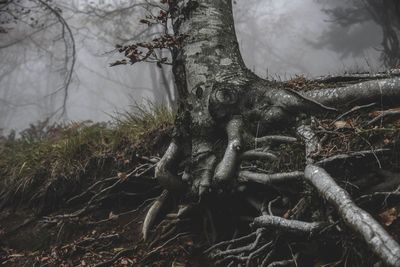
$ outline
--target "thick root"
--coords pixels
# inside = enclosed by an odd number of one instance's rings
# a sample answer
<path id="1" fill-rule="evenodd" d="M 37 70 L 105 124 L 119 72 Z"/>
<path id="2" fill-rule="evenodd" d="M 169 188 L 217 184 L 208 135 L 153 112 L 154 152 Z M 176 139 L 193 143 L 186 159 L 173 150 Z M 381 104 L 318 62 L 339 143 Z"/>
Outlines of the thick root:
<path id="1" fill-rule="evenodd" d="M 335 206 L 339 214 L 348 226 L 362 237 L 370 249 L 375 253 L 388 265 L 398 267 L 400 266 L 400 246 L 383 228 L 372 216 L 357 206 L 351 199 L 348 193 L 344 189 L 340 188 L 329 174 L 323 169 L 314 165 L 308 165 L 305 170 L 305 177 L 329 203 Z"/>
<path id="2" fill-rule="evenodd" d="M 143 223 L 142 229 L 142 233 L 144 241 L 148 240 L 149 233 L 152 227 L 153 227 L 157 217 L 164 207 L 169 194 L 167 190 L 164 190 L 161 194 L 154 202 L 147 213 Z"/>

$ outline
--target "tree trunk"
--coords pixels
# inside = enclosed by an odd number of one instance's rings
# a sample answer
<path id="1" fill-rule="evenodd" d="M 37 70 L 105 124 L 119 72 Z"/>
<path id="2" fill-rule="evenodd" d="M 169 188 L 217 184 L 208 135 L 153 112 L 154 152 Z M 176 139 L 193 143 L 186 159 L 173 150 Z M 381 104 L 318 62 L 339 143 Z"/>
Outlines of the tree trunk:
<path id="1" fill-rule="evenodd" d="M 211 198 L 217 192 L 228 194 L 240 191 L 244 182 L 272 186 L 278 183 L 300 183 L 307 182 L 302 188 L 312 188 L 311 191 L 327 200 L 335 208 L 340 221 L 355 232 L 380 259 L 390 266 L 400 266 L 400 246 L 370 215 L 356 206 L 348 194 L 335 183 L 330 175 L 320 167 L 316 167 L 315 156 L 321 145 L 311 118 L 304 115 L 322 115 L 333 118 L 350 107 L 361 109 L 375 101 L 382 107 L 394 106 L 400 98 L 400 79 L 389 75 L 383 78 L 370 76 L 362 83 L 354 83 L 361 80 L 356 77 L 347 78 L 343 86 L 330 88 L 327 84 L 312 83 L 305 91 L 293 90 L 288 83 L 280 83 L 259 78 L 246 68 L 241 57 L 234 27 L 231 0 L 200 0 L 196 1 L 173 1 L 171 7 L 175 34 L 186 37 L 181 47 L 174 51 L 173 71 L 179 95 L 179 106 L 174 136 L 169 148 L 156 167 L 156 177 L 171 194 L 183 194 L 202 199 Z M 305 154 L 306 159 L 302 163 L 302 169 L 285 172 L 268 174 L 251 171 L 240 171 L 241 163 L 247 161 L 272 161 L 278 157 L 267 149 L 264 143 L 297 143 L 300 138 L 306 145 Z M 253 227 L 278 229 L 283 232 L 316 234 L 327 222 L 308 223 L 276 217 L 262 211 L 262 216 L 254 220 Z M 212 258 L 219 259 L 219 263 L 230 262 L 250 262 L 254 260 L 255 255 L 266 255 L 263 262 L 269 262 L 269 253 L 260 253 L 270 245 L 259 246 L 265 236 L 257 230 L 256 239 L 250 247 L 219 251 L 227 242 L 216 246 Z M 298 128 L 298 138 L 286 135 L 294 133 L 294 128 Z M 248 256 L 237 256 L 238 251 Z M 335 160 L 327 158 L 324 163 Z M 229 244 L 237 244 L 235 239 Z M 346 199 L 346 205 L 340 202 Z"/>

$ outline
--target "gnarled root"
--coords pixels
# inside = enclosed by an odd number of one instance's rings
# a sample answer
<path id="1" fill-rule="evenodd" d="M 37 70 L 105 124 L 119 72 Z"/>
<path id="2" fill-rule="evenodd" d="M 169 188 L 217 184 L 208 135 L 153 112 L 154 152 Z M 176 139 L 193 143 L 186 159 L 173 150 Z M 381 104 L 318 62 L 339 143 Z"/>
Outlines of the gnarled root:
<path id="1" fill-rule="evenodd" d="M 152 227 L 153 227 L 157 217 L 160 213 L 165 205 L 165 203 L 168 197 L 168 190 L 164 190 L 161 194 L 154 202 L 147 213 L 143 223 L 142 230 L 143 237 L 144 241 L 148 240 L 149 233 Z"/>
<path id="2" fill-rule="evenodd" d="M 172 171 L 173 165 L 177 163 L 178 157 L 180 153 L 180 147 L 176 141 L 172 141 L 169 146 L 167 150 L 155 167 L 155 177 L 163 187 L 171 191 L 180 191 L 183 187 L 182 180 Z"/>
<path id="3" fill-rule="evenodd" d="M 254 219 L 252 226 L 258 228 L 276 229 L 282 232 L 289 233 L 297 235 L 302 235 L 311 237 L 324 227 L 327 223 L 317 222 L 312 222 L 312 223 L 294 220 L 285 219 L 281 217 L 268 215 L 264 215 Z"/>

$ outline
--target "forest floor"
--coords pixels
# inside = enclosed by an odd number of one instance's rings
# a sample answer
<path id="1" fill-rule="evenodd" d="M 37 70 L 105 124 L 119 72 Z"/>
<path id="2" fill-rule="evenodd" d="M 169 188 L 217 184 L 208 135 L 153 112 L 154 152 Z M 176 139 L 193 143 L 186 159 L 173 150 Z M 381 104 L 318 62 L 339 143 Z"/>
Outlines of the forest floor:
<path id="1" fill-rule="evenodd" d="M 114 124 L 95 124 L 90 122 L 74 123 L 66 125 L 49 125 L 45 122 L 41 122 L 20 133 L 17 139 L 13 133 L 1 139 L 0 154 L 1 191 L 0 236 L 0 266 L 134 266 L 138 265 L 155 266 L 203 266 L 202 246 L 206 243 L 196 234 L 196 229 L 151 243 L 142 241 L 142 224 L 146 213 L 153 200 L 161 191 L 153 179 L 155 163 L 168 146 L 174 116 L 168 109 L 153 106 L 149 109 L 139 107 L 132 113 L 121 114 Z M 76 210 L 81 211 L 78 217 Z"/>
<path id="2" fill-rule="evenodd" d="M 39 123 L 22 132 L 16 137 L 13 133 L 0 139 L 0 266 L 207 266 L 211 265 L 203 251 L 215 243 L 217 233 L 219 242 L 249 231 L 249 218 L 256 216 L 250 205 L 244 204 L 240 196 L 205 208 L 194 209 L 189 219 L 180 219 L 170 215 L 178 212 L 180 200 L 169 200 L 167 211 L 159 216 L 159 224 L 146 243 L 142 239 L 142 227 L 147 211 L 163 190 L 154 179 L 154 166 L 168 146 L 172 133 L 174 114 L 164 108 L 153 106 L 149 108 L 137 107 L 133 113 L 118 114 L 113 123 L 98 123 L 84 122 L 65 125 L 50 125 L 46 122 Z M 354 151 L 373 151 L 390 147 L 390 153 L 383 155 L 378 152 L 355 156 L 350 162 L 333 164 L 331 168 L 336 173 L 339 169 L 358 168 L 361 176 L 366 175 L 368 180 L 380 175 L 363 170 L 365 164 L 378 164 L 395 173 L 400 172 L 400 116 L 378 117 L 383 113 L 374 107 L 365 106 L 351 112 L 352 116 L 333 119 L 328 117 L 317 121 L 320 137 L 325 141 L 318 155 L 319 160 Z M 381 199 L 372 192 L 361 195 L 362 184 L 354 185 L 345 180 L 341 183 L 357 200 L 360 205 L 369 212 L 386 228 L 395 239 L 400 240 L 400 175 L 383 186 L 398 189 Z M 272 171 L 304 168 L 303 143 L 290 146 L 280 146 L 280 160 L 264 168 Z M 339 246 L 349 246 L 347 257 L 366 251 L 364 245 L 353 247 L 356 237 L 344 232 L 331 242 Z M 323 87 L 327 84 L 310 83 L 301 76 L 285 84 L 292 90 L 305 90 L 309 87 Z M 293 206 L 305 193 L 290 194 L 292 199 L 275 212 L 283 218 L 292 211 Z M 245 216 L 229 218 L 230 210 L 245 211 Z M 338 253 L 327 245 L 320 258 Z M 372 188 L 380 189 L 381 181 L 376 181 Z M 233 225 L 238 218 L 243 221 Z M 160 221 L 167 215 L 167 219 Z M 255 192 L 261 187 L 257 186 Z"/>

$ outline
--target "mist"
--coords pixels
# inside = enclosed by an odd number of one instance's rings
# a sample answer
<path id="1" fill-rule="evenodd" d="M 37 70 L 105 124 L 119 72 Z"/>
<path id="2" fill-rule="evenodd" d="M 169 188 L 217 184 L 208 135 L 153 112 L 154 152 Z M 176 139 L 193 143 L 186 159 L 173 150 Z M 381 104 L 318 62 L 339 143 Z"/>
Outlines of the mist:
<path id="1" fill-rule="evenodd" d="M 53 122 L 63 122 L 89 120 L 94 121 L 108 121 L 119 112 L 129 110 L 132 105 L 145 103 L 149 101 L 174 107 L 174 103 L 167 98 L 166 89 L 174 96 L 170 66 L 161 67 L 150 63 L 139 63 L 110 67 L 109 64 L 121 57 L 115 49 L 115 44 L 128 43 L 134 40 L 149 37 L 138 35 L 145 27 L 138 22 L 144 10 L 136 9 L 102 20 L 82 12 L 88 1 L 72 1 L 71 5 L 62 1 L 55 1 L 63 11 L 63 16 L 71 27 L 75 41 L 76 51 L 76 61 L 69 86 L 65 112 L 59 112 L 65 96 L 61 90 L 68 67 L 63 63 L 65 44 L 59 40 L 60 26 L 56 24 L 38 33 L 23 23 L 5 24 L 9 29 L 7 33 L 0 34 L 0 126 L 6 133 L 13 129 L 19 131 L 25 128 L 31 123 L 50 117 Z M 287 80 L 299 75 L 310 77 L 356 71 L 378 71 L 383 69 L 379 48 L 382 40 L 382 30 L 372 19 L 353 24 L 351 27 L 341 25 L 331 19 L 325 10 L 336 6 L 338 1 L 294 0 L 237 0 L 234 5 L 235 25 L 243 58 L 249 68 L 260 76 L 272 79 Z M 111 1 L 97 1 L 99 5 L 114 3 Z"/>

